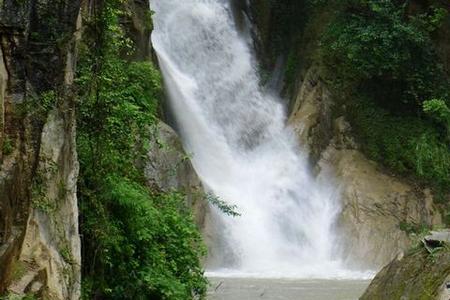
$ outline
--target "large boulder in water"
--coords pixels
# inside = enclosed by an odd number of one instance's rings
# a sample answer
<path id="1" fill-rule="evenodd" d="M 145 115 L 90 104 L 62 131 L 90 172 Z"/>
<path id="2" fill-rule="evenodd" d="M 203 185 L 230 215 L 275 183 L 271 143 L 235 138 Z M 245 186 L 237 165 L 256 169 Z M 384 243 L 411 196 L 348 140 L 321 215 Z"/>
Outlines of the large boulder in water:
<path id="1" fill-rule="evenodd" d="M 450 300 L 450 232 L 446 231 L 434 232 L 425 238 L 414 248 L 407 253 L 395 259 L 380 271 L 370 285 L 360 300 L 383 300 L 387 299 L 392 300 Z"/>

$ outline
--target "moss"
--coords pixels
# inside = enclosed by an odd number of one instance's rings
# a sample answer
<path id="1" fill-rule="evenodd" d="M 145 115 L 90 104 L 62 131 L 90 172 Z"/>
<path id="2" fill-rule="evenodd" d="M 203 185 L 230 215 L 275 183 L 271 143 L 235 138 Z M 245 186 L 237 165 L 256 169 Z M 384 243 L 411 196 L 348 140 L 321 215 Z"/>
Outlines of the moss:
<path id="1" fill-rule="evenodd" d="M 5 296 L 0 296 L 0 300 L 37 300 L 38 298 L 34 295 L 30 293 L 23 296 L 22 295 L 18 295 L 10 293 L 11 294 L 9 294 Z"/>
<path id="2" fill-rule="evenodd" d="M 54 107 L 54 106 L 57 102 L 58 97 L 56 92 L 54 90 L 50 90 L 41 94 L 41 95 L 39 98 L 38 103 L 41 107 L 43 111 L 48 111 L 52 108 Z"/>
<path id="3" fill-rule="evenodd" d="M 62 200 L 66 198 L 68 192 L 66 183 L 65 182 L 63 179 L 61 179 L 58 184 L 58 196 L 60 200 Z"/>
<path id="4" fill-rule="evenodd" d="M 64 244 L 59 250 L 60 255 L 61 255 L 65 262 L 69 264 L 73 264 L 74 262 L 73 254 L 72 254 L 71 250 L 68 245 L 69 244 Z"/>
<path id="5" fill-rule="evenodd" d="M 34 198 L 32 202 L 33 209 L 34 208 L 38 209 L 48 214 L 55 212 L 56 208 L 54 204 L 46 197 L 41 197 L 37 198 Z"/>
<path id="6" fill-rule="evenodd" d="M 149 10 L 148 10 L 144 12 L 144 25 L 146 30 L 150 32 L 153 30 L 153 23 L 152 16 L 154 12 Z"/>
<path id="7" fill-rule="evenodd" d="M 32 207 L 40 210 L 48 214 L 53 213 L 56 209 L 55 203 L 48 198 L 46 192 L 46 180 L 42 173 L 39 172 L 35 175 L 31 189 L 31 196 L 32 200 L 31 201 Z"/>
<path id="8" fill-rule="evenodd" d="M 409 235 L 414 234 L 420 234 L 426 232 L 430 232 L 428 231 L 432 228 L 426 224 L 422 224 L 424 223 L 419 224 L 412 222 L 405 221 L 401 221 L 399 224 L 399 228 L 403 231 Z"/>
<path id="9" fill-rule="evenodd" d="M 3 156 L 4 155 L 9 155 L 13 153 L 14 148 L 12 140 L 8 137 L 6 137 L 3 142 L 2 149 Z"/>
<path id="10" fill-rule="evenodd" d="M 26 268 L 25 264 L 21 261 L 16 261 L 12 264 L 11 271 L 11 277 L 12 281 L 15 281 L 21 279 L 26 272 Z"/>
<path id="11" fill-rule="evenodd" d="M 384 299 L 397 300 L 405 299 L 414 300 L 432 300 L 436 299 L 441 286 L 450 273 L 450 251 L 448 245 L 436 249 L 431 253 L 428 252 L 423 246 L 417 246 L 406 254 L 404 258 L 400 260 L 395 260 L 385 267 L 376 277 L 372 282 L 368 289 L 360 299 L 363 300 L 380 300 Z"/>

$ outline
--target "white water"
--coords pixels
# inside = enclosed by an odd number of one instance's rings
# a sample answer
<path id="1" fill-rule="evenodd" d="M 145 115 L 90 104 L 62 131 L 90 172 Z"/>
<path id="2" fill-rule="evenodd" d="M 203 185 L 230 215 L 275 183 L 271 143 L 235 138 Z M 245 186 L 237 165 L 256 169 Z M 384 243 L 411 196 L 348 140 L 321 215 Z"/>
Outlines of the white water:
<path id="1" fill-rule="evenodd" d="M 331 183 L 320 182 L 311 175 L 305 154 L 297 144 L 296 138 L 286 124 L 286 114 L 280 100 L 262 89 L 259 83 L 257 67 L 250 45 L 249 39 L 237 31 L 228 0 L 151 0 L 151 8 L 155 11 L 152 41 L 157 54 L 170 100 L 170 105 L 187 152 L 192 154 L 192 162 L 204 185 L 222 200 L 236 205 L 241 217 L 233 218 L 214 211 L 216 223 L 220 228 L 216 235 L 209 265 L 210 276 L 219 276 L 329 278 L 334 277 L 359 277 L 362 275 L 344 270 L 338 258 L 333 256 L 335 239 L 332 227 L 339 209 L 338 192 Z"/>

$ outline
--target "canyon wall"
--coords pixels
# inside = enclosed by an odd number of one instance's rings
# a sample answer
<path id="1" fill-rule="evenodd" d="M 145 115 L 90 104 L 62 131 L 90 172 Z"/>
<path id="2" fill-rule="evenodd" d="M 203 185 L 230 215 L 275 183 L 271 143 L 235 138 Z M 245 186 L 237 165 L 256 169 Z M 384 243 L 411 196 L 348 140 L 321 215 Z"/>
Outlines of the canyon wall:
<path id="1" fill-rule="evenodd" d="M 78 233 L 78 214 L 76 194 L 76 185 L 78 166 L 75 144 L 75 121 L 73 83 L 76 58 L 76 45 L 81 23 L 79 1 L 59 1 L 45 0 L 15 1 L 6 0 L 0 3 L 0 59 L 0 143 L 1 149 L 0 164 L 0 294 L 24 295 L 30 293 L 49 299 L 78 299 L 80 294 L 80 241 Z"/>

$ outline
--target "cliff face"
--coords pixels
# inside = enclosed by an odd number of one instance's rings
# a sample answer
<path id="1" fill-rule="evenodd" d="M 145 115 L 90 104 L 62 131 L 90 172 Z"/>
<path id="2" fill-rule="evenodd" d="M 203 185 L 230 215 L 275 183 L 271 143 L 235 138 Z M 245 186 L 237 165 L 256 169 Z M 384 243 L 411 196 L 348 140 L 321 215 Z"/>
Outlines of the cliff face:
<path id="1" fill-rule="evenodd" d="M 151 15 L 149 11 L 149 1 L 129 0 L 124 3 L 124 9 L 127 13 L 126 17 L 122 19 L 122 23 L 129 37 L 133 40 L 135 47 L 133 57 L 136 60 L 147 60 L 152 58 L 153 52 L 150 41 L 150 36 L 152 29 L 152 22 Z"/>
<path id="2" fill-rule="evenodd" d="M 76 197 L 76 182 L 78 167 L 75 145 L 74 97 L 71 90 L 73 82 L 77 34 L 80 25 L 78 1 L 62 1 L 42 0 L 19 1 L 7 0 L 0 3 L 0 26 L 1 42 L 0 59 L 0 144 L 2 148 L 0 178 L 0 294 L 10 293 L 20 295 L 30 293 L 51 299 L 78 299 L 80 291 L 80 242 L 78 232 L 78 213 Z"/>
<path id="3" fill-rule="evenodd" d="M 376 163 L 366 158 L 353 137 L 351 127 L 345 117 L 345 108 L 339 106 L 325 83 L 318 74 L 317 69 L 311 68 L 303 79 L 299 79 L 292 113 L 288 121 L 299 138 L 300 143 L 306 146 L 310 153 L 312 161 L 316 162 L 316 171 L 329 170 L 336 179 L 341 191 L 341 210 L 337 226 L 341 251 L 343 256 L 351 266 L 377 269 L 386 264 L 399 253 L 410 246 L 410 240 L 407 234 L 401 227 L 405 224 L 426 224 L 431 227 L 442 223 L 439 211 L 435 208 L 430 190 L 425 188 L 421 188 L 388 172 Z"/>

